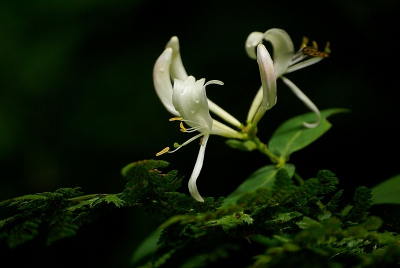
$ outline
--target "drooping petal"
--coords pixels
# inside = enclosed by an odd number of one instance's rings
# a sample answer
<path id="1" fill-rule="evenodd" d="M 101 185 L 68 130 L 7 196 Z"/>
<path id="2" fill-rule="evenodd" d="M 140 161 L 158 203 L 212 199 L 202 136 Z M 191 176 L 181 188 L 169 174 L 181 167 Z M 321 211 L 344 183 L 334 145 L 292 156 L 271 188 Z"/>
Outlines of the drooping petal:
<path id="1" fill-rule="evenodd" d="M 180 52 L 179 40 L 177 36 L 173 36 L 168 43 L 167 42 L 166 48 L 172 48 L 173 51 L 172 56 L 172 64 L 170 70 L 172 81 L 175 77 L 176 78 L 183 81 L 188 77 L 187 73 L 183 65 L 181 57 Z"/>
<path id="2" fill-rule="evenodd" d="M 250 58 L 255 59 L 257 58 L 256 51 L 255 51 L 258 44 L 259 44 L 262 42 L 264 35 L 262 32 L 252 32 L 248 37 L 246 40 L 245 44 L 245 48 L 247 53 Z"/>
<path id="3" fill-rule="evenodd" d="M 193 198 L 200 202 L 204 202 L 204 200 L 199 193 L 198 189 L 197 188 L 196 182 L 201 170 L 203 165 L 204 157 L 206 146 L 209 136 L 209 134 L 206 135 L 205 134 L 201 145 L 194 169 L 190 178 L 188 184 L 189 191 Z"/>
<path id="4" fill-rule="evenodd" d="M 263 93 L 262 97 L 262 101 L 255 115 L 253 120 L 253 124 L 257 124 L 267 110 L 273 107 L 276 103 L 277 98 L 276 91 L 276 79 L 274 67 L 273 62 L 267 50 L 263 44 L 259 44 L 257 47 L 257 60 L 259 67 L 262 84 Z"/>
<path id="5" fill-rule="evenodd" d="M 283 81 L 292 91 L 309 109 L 315 113 L 317 117 L 317 121 L 313 123 L 311 123 L 303 122 L 303 126 L 307 127 L 308 128 L 313 128 L 318 126 L 321 120 L 321 115 L 319 110 L 313 102 L 298 88 L 295 84 L 285 77 L 281 75 L 281 78 Z"/>
<path id="6" fill-rule="evenodd" d="M 172 57 L 173 50 L 167 47 L 157 60 L 154 67 L 153 72 L 153 80 L 156 92 L 161 101 L 167 110 L 172 114 L 179 117 L 179 113 L 175 109 L 172 102 L 172 97 L 173 91 L 171 82 L 170 77 L 170 69 Z"/>
<path id="7" fill-rule="evenodd" d="M 274 51 L 273 56 L 275 70 L 277 78 L 285 73 L 291 62 L 292 58 L 294 54 L 294 46 L 292 41 L 290 37 L 287 32 L 281 29 L 274 28 L 265 32 L 264 36 L 265 40 L 271 42 Z"/>
<path id="8" fill-rule="evenodd" d="M 210 133 L 212 126 L 212 119 L 209 113 L 208 103 L 204 85 L 205 80 L 203 79 L 196 81 L 193 76 L 189 76 L 186 80 L 182 81 L 178 79 L 174 79 L 174 87 L 172 100 L 175 108 L 180 115 L 184 118 L 186 123 L 190 126 L 195 128 L 199 128 L 199 131 L 205 133 Z"/>
<path id="9" fill-rule="evenodd" d="M 297 70 L 307 67 L 316 63 L 317 63 L 323 59 L 325 58 L 321 57 L 314 57 L 307 60 L 302 61 L 289 67 L 286 72 L 286 73 L 290 73 Z"/>

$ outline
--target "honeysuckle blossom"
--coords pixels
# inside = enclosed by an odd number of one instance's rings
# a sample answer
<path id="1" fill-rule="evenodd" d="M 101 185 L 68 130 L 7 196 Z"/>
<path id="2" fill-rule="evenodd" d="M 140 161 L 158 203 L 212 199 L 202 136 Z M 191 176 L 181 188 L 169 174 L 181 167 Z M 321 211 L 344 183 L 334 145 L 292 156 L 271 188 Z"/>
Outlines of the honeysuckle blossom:
<path id="1" fill-rule="evenodd" d="M 272 60 L 267 50 L 263 44 L 259 44 L 257 47 L 257 62 L 259 66 L 260 74 L 262 85 L 255 98 L 250 108 L 248 115 L 247 121 L 255 126 L 264 114 L 264 113 L 275 105 L 277 100 L 276 87 L 276 76 Z"/>
<path id="2" fill-rule="evenodd" d="M 271 43 L 274 49 L 273 62 L 274 67 L 277 78 L 281 78 L 284 83 L 289 87 L 296 96 L 300 98 L 307 107 L 317 115 L 317 121 L 313 123 L 302 122 L 304 126 L 310 128 L 316 127 L 320 123 L 321 117 L 320 111 L 310 99 L 293 83 L 283 75 L 316 63 L 329 55 L 318 51 L 315 41 L 313 43 L 313 47 L 307 47 L 308 40 L 304 39 L 303 41 L 302 48 L 297 52 L 295 52 L 293 43 L 289 35 L 284 30 L 275 28 L 269 30 L 264 33 L 256 32 L 251 33 L 247 38 L 245 47 L 248 55 L 254 59 L 258 58 L 255 52 L 255 48 L 265 39 Z M 261 105 L 262 100 L 260 96 L 263 92 L 261 87 L 255 98 L 252 107 Z M 250 109 L 247 120 L 249 121 L 254 113 L 255 112 Z"/>
<path id="3" fill-rule="evenodd" d="M 179 42 L 177 37 L 172 37 L 168 43 L 164 51 L 157 60 L 153 70 L 153 80 L 156 91 L 161 101 L 167 110 L 177 117 L 169 119 L 172 121 L 181 120 L 180 127 L 182 132 L 190 133 L 198 131 L 199 133 L 182 144 L 174 143 L 175 150 L 171 151 L 169 147 L 167 147 L 155 155 L 158 156 L 167 152 L 172 153 L 196 139 L 201 137 L 200 145 L 200 149 L 193 172 L 189 180 L 189 190 L 192 196 L 200 202 L 205 202 L 197 190 L 196 182 L 201 170 L 203 164 L 206 145 L 210 134 L 220 135 L 229 138 L 244 139 L 246 134 L 236 131 L 229 127 L 213 119 L 210 115 L 210 110 L 229 123 L 241 129 L 242 125 L 238 120 L 211 101 L 206 98 L 205 86 L 212 84 L 224 85 L 221 81 L 215 80 L 210 81 L 204 84 L 205 79 L 195 80 L 194 76 L 188 76 L 182 62 L 180 54 Z M 186 129 L 183 122 L 191 127 Z M 175 85 L 170 84 L 172 79 Z"/>
<path id="4" fill-rule="evenodd" d="M 172 153 L 196 139 L 201 137 L 200 144 L 200 148 L 194 169 L 188 183 L 189 191 L 194 199 L 200 202 L 205 202 L 198 191 L 196 182 L 202 168 L 206 146 L 208 139 L 211 134 L 219 135 L 230 138 L 243 138 L 243 134 L 238 132 L 215 120 L 210 116 L 208 103 L 205 88 L 207 85 L 214 84 L 223 85 L 222 81 L 212 80 L 204 84 L 205 79 L 195 80 L 194 76 L 189 76 L 183 81 L 175 78 L 174 82 L 172 100 L 172 104 L 179 116 L 180 117 L 171 118 L 170 121 L 181 121 L 180 126 L 182 132 L 189 133 L 198 131 L 200 133 L 191 138 L 181 145 L 177 144 L 173 145 L 176 149 L 172 151 L 169 151 L 169 147 L 167 147 L 156 155 L 158 156 L 167 152 Z M 183 122 L 187 124 L 191 128 L 185 128 Z M 168 81 L 170 87 L 172 83 Z"/>
<path id="5" fill-rule="evenodd" d="M 153 72 L 153 78 L 156 91 L 165 108 L 171 113 L 178 116 L 177 111 L 173 108 L 172 99 L 172 92 L 173 92 L 171 84 L 166 83 L 167 80 L 172 80 L 177 79 L 184 81 L 188 76 L 181 59 L 179 42 L 178 38 L 174 35 L 167 44 L 165 50 L 157 60 Z M 233 126 L 241 129 L 242 124 L 234 117 L 213 102 L 207 99 L 209 108 L 209 110 Z"/>

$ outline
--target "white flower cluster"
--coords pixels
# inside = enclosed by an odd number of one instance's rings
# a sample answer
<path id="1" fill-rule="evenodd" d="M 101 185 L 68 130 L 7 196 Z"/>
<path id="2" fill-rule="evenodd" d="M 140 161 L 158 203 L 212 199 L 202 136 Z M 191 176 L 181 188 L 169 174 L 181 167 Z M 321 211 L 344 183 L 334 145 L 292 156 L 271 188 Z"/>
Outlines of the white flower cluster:
<path id="1" fill-rule="evenodd" d="M 171 151 L 168 146 L 156 155 L 158 156 L 166 152 L 172 153 L 196 139 L 200 137 L 200 149 L 196 163 L 188 184 L 191 195 L 199 202 L 205 202 L 197 190 L 196 181 L 200 173 L 203 164 L 206 145 L 211 134 L 243 140 L 249 138 L 243 126 L 237 119 L 207 98 L 205 87 L 212 84 L 223 85 L 222 81 L 212 80 L 205 83 L 205 79 L 196 80 L 193 76 L 188 76 L 181 59 L 178 37 L 172 37 L 166 46 L 164 51 L 156 61 L 153 72 L 153 80 L 156 91 L 161 101 L 167 110 L 176 117 L 170 119 L 170 121 L 181 120 L 180 127 L 181 132 L 200 132 L 181 145 L 174 143 L 175 150 Z M 318 52 L 316 45 L 308 47 L 304 43 L 299 51 L 295 53 L 292 41 L 287 33 L 280 29 L 271 29 L 264 33 L 258 32 L 251 33 L 246 41 L 246 50 L 250 58 L 257 59 L 259 67 L 262 86 L 256 95 L 250 108 L 247 118 L 247 123 L 255 127 L 266 111 L 274 106 L 277 100 L 276 87 L 276 79 L 280 77 L 287 86 L 313 111 L 317 114 L 318 120 L 314 123 L 303 123 L 305 127 L 316 127 L 320 120 L 320 113 L 318 109 L 299 88 L 283 75 L 315 63 L 326 57 L 326 53 Z M 263 39 L 271 42 L 274 50 L 274 61 L 262 43 Z M 211 117 L 210 111 L 239 130 L 235 130 Z M 190 127 L 185 127 L 183 122 Z"/>

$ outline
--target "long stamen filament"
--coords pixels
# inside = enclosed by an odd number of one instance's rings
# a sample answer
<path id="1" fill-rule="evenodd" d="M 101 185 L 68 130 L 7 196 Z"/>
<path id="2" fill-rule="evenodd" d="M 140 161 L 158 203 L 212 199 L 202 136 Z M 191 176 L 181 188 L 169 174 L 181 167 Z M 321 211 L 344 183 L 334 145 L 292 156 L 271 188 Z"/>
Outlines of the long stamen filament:
<path id="1" fill-rule="evenodd" d="M 179 145 L 179 147 L 172 151 L 166 151 L 169 153 L 173 153 L 177 151 L 177 150 L 191 142 L 196 139 L 205 135 L 202 133 L 199 134 L 191 138 L 185 142 L 183 144 Z"/>

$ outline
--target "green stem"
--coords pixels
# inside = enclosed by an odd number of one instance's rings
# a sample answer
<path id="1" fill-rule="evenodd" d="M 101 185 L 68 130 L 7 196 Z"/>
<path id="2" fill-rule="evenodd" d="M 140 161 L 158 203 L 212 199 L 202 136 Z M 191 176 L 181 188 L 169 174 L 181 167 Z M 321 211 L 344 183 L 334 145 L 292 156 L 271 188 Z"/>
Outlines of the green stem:
<path id="1" fill-rule="evenodd" d="M 294 172 L 294 175 L 293 175 L 297 182 L 301 185 L 305 184 L 304 183 L 304 181 L 300 175 L 296 172 Z"/>
<path id="2" fill-rule="evenodd" d="M 285 163 L 285 159 L 281 157 L 279 157 L 274 154 L 268 149 L 267 145 L 261 142 L 258 137 L 254 137 L 253 140 L 257 145 L 258 150 L 262 153 L 268 156 L 273 163 L 277 163 L 277 167 L 282 167 Z"/>

